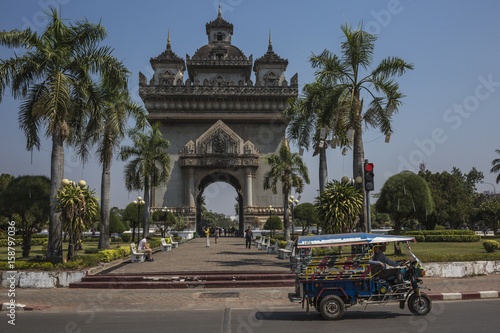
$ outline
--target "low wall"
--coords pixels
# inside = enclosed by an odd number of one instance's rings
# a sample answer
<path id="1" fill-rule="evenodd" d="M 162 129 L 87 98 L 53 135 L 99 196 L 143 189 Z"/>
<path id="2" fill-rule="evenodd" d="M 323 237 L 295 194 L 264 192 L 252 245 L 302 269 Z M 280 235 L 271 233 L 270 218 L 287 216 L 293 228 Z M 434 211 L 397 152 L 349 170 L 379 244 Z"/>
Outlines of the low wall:
<path id="1" fill-rule="evenodd" d="M 63 272 L 29 271 L 4 271 L 0 272 L 0 286 L 3 288 L 12 288 L 14 283 L 16 288 L 43 288 L 68 287 L 71 282 L 80 282 L 87 273 L 86 269 L 80 271 Z M 423 263 L 427 277 L 435 277 L 452 278 L 480 275 L 500 274 L 500 261 L 479 261 L 475 262 L 457 262 L 435 263 Z M 94 269 L 89 269 L 89 273 L 93 274 L 105 268 L 98 267 Z M 110 262 L 106 268 L 113 266 Z M 129 258 L 124 258 L 123 261 L 130 260 Z"/>
<path id="2" fill-rule="evenodd" d="M 87 272 L 83 270 L 81 271 L 60 272 L 54 271 L 2 271 L 0 275 L 0 285 L 4 288 L 11 288 L 15 282 L 16 288 L 45 288 L 64 287 L 68 287 L 71 282 L 80 282 Z"/>
<path id="3" fill-rule="evenodd" d="M 476 261 L 474 262 L 456 262 L 434 263 L 424 263 L 424 268 L 427 276 L 432 277 L 441 277 L 445 278 L 470 276 L 479 275 L 500 274 L 500 261 Z"/>

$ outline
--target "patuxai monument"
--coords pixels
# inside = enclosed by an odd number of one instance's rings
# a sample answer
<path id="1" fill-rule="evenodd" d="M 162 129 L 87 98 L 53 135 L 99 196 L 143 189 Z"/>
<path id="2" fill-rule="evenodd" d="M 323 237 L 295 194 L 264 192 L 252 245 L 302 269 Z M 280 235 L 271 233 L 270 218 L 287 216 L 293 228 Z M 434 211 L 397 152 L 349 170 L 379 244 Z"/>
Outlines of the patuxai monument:
<path id="1" fill-rule="evenodd" d="M 244 223 L 258 218 L 263 223 L 269 216 L 269 205 L 273 206 L 274 214 L 283 214 L 282 195 L 263 190 L 263 178 L 270 167 L 262 160 L 262 156 L 277 153 L 284 136 L 286 124 L 282 119 L 282 111 L 287 107 L 289 99 L 298 95 L 298 82 L 297 73 L 287 81 L 285 74 L 288 62 L 273 51 L 270 35 L 268 51 L 254 61 L 251 54 L 248 58 L 242 50 L 232 44 L 233 24 L 223 19 L 219 8 L 218 18 L 206 24 L 207 44 L 201 47 L 191 56 L 187 54 L 185 59 L 176 55 L 172 49 L 169 34 L 165 52 L 149 60 L 154 71 L 152 79 L 139 72 L 139 92 L 149 114 L 149 122 L 154 123 L 159 122 L 163 137 L 169 140 L 171 144 L 169 151 L 172 161 L 171 179 L 166 187 L 154 188 L 152 198 L 152 209 L 161 209 L 166 207 L 176 215 L 182 215 L 188 219 L 191 231 L 195 229 L 195 223 L 200 222 L 202 197 L 206 187 L 215 182 L 226 182 L 233 186 L 237 192 L 239 208 L 239 230 L 243 229 Z M 263 43 L 267 43 L 267 38 L 263 38 Z"/>

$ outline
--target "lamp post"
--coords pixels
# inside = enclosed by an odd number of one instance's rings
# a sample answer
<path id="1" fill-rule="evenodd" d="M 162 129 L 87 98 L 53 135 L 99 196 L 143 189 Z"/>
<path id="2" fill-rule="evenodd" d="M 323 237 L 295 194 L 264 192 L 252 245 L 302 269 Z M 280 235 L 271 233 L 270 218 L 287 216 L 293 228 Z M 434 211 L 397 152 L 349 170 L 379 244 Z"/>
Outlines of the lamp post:
<path id="1" fill-rule="evenodd" d="M 140 207 L 145 204 L 145 202 L 139 195 L 136 200 L 133 201 L 134 205 L 137 205 L 138 209 L 138 221 L 137 225 L 139 229 L 140 221 Z M 145 228 L 145 226 L 146 224 L 144 220 L 143 231 L 143 237 L 146 237 L 147 235 Z"/>
<path id="2" fill-rule="evenodd" d="M 292 232 L 292 240 L 294 240 L 294 205 L 297 205 L 299 201 L 299 199 L 298 198 L 294 200 L 294 196 L 290 196 L 288 202 L 291 208 L 291 214 Z"/>
<path id="3" fill-rule="evenodd" d="M 271 227 L 271 236 L 275 236 L 273 235 L 274 229 L 274 225 L 272 219 L 272 213 L 274 209 L 273 208 L 270 204 L 269 207 L 270 219 L 269 219 Z"/>
<path id="4" fill-rule="evenodd" d="M 494 185 L 494 184 L 482 181 L 479 182 L 482 184 L 488 184 L 492 186 L 494 191 L 494 199 L 496 199 L 496 189 Z"/>

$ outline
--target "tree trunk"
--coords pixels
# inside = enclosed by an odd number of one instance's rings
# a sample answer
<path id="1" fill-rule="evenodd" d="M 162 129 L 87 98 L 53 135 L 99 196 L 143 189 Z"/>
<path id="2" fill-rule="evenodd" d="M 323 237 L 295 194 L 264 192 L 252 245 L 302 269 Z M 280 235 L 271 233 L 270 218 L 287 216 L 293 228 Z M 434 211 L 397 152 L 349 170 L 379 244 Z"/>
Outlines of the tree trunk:
<path id="1" fill-rule="evenodd" d="M 49 234 L 48 241 L 47 260 L 48 260 L 54 263 L 63 263 L 62 233 L 61 213 L 57 213 L 55 210 L 57 192 L 61 185 L 64 174 L 64 147 L 63 145 L 64 141 L 63 136 L 59 133 L 52 134 L 51 172 L 51 183 L 50 206 Z"/>
<path id="2" fill-rule="evenodd" d="M 31 248 L 31 244 L 32 232 L 31 228 L 28 228 L 22 231 L 23 246 L 22 244 L 22 257 L 26 258 L 30 256 L 29 255 Z"/>
<path id="3" fill-rule="evenodd" d="M 363 195 L 363 212 L 360 218 L 360 226 L 363 232 L 368 230 L 367 222 L 368 220 L 367 193 L 368 194 L 365 190 L 364 167 L 364 150 L 362 140 L 361 115 L 360 116 L 361 109 L 358 114 L 359 120 L 357 123 L 357 128 L 354 129 L 353 156 L 353 176 L 355 180 L 358 176 L 362 177 L 362 183 L 357 185 L 359 189 Z"/>
<path id="4" fill-rule="evenodd" d="M 290 239 L 290 230 L 289 226 L 290 226 L 289 222 L 288 203 L 288 198 L 290 194 L 290 191 L 284 191 L 287 193 L 283 193 L 284 197 L 283 204 L 284 202 L 284 219 L 283 223 L 284 235 L 284 239 L 285 241 L 289 241 Z"/>
<path id="5" fill-rule="evenodd" d="M 326 187 L 328 180 L 327 164 L 326 151 L 327 147 L 326 146 L 322 148 L 320 148 L 319 155 L 320 160 L 319 163 L 319 186 L 320 194 L 323 192 Z"/>
<path id="6" fill-rule="evenodd" d="M 144 178 L 146 178 L 144 186 L 144 199 L 145 203 L 143 209 L 143 219 L 144 217 L 143 226 L 144 226 L 143 233 L 143 237 L 144 237 L 148 236 L 149 232 L 149 219 L 150 199 L 150 191 L 149 180 L 147 176 Z"/>
<path id="7" fill-rule="evenodd" d="M 110 221 L 110 171 L 111 163 L 105 161 L 102 166 L 101 189 L 101 205 L 100 226 L 99 249 L 110 249 L 110 237 L 109 233 Z"/>

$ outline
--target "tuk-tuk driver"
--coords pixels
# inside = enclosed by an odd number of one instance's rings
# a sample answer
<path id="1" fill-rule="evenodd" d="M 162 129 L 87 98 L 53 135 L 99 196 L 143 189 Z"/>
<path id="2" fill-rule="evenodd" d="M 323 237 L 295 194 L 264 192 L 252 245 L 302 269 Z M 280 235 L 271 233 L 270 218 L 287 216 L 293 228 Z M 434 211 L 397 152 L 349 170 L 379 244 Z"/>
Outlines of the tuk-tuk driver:
<path id="1" fill-rule="evenodd" d="M 376 244 L 373 249 L 374 250 L 374 254 L 368 262 L 370 265 L 371 272 L 373 276 L 378 277 L 387 281 L 389 277 L 394 276 L 396 279 L 396 283 L 399 284 L 403 282 L 400 268 L 387 268 L 387 265 L 398 267 L 400 266 L 400 264 L 387 258 L 383 252 L 384 252 L 386 248 L 385 244 Z"/>

